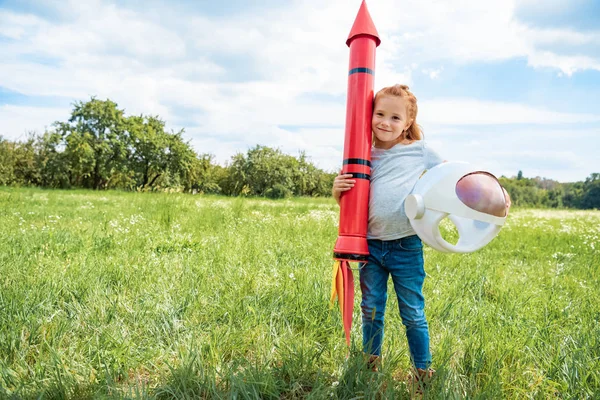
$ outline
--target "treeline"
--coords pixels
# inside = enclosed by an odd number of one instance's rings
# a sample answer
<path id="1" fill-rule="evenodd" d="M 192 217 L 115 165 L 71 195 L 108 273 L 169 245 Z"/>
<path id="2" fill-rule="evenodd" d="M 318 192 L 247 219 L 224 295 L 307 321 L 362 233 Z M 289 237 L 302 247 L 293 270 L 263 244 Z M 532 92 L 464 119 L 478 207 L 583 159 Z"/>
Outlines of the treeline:
<path id="1" fill-rule="evenodd" d="M 314 166 L 302 152 L 296 157 L 284 154 L 280 150 L 258 145 L 244 153 L 236 154 L 225 167 L 215 164 L 213 155 L 207 153 L 197 154 L 183 138 L 184 130 L 177 132 L 166 132 L 164 122 L 157 116 L 127 116 L 110 100 L 103 101 L 93 98 L 89 101 L 76 103 L 68 122 L 56 121 L 50 130 L 41 135 L 32 134 L 26 141 L 10 141 L 0 138 L 0 185 L 37 186 L 51 188 L 71 188 L 139 190 L 155 190 L 174 189 L 182 191 L 231 195 L 264 196 L 274 198 L 293 196 L 330 196 L 334 173 L 328 173 Z"/>
<path id="2" fill-rule="evenodd" d="M 184 131 L 166 132 L 164 122 L 157 116 L 127 116 L 110 100 L 103 101 L 93 98 L 89 101 L 76 103 L 68 121 L 54 123 L 51 129 L 40 135 L 33 134 L 26 141 L 10 141 L 0 138 L 0 185 L 35 186 L 53 188 L 72 188 L 138 190 L 158 190 L 173 189 L 186 192 L 230 195 L 261 196 L 280 198 L 292 196 L 330 196 L 332 184 L 336 173 L 324 171 L 316 167 L 301 153 L 296 157 L 285 154 L 279 150 L 257 145 L 246 152 L 235 154 L 225 166 L 218 165 L 210 153 L 197 154 L 183 138 Z M 516 177 L 501 177 L 500 181 L 510 194 L 514 205 L 525 207 L 578 208 L 586 209 L 600 208 L 600 173 L 593 173 L 584 182 L 564 183 L 538 177 L 525 178 L 520 170 Z"/>
<path id="3" fill-rule="evenodd" d="M 499 179 L 502 185 L 506 188 L 510 195 L 513 204 L 518 206 L 533 207 L 564 208 L 591 209 L 600 209 L 600 173 L 593 173 L 582 182 L 562 183 L 552 180 L 538 177 L 532 178 L 525 178 L 520 170 L 516 177 L 509 178 L 503 177 Z"/>

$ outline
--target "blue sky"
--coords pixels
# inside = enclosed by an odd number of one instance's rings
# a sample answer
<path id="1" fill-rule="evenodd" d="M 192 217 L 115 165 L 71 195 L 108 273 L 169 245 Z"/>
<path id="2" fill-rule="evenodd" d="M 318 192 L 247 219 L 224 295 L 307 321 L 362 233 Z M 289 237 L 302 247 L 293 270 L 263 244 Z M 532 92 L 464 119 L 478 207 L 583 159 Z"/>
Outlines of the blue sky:
<path id="1" fill-rule="evenodd" d="M 174 131 L 185 127 L 185 136 L 199 153 L 212 153 L 221 164 L 258 143 L 295 155 L 304 150 L 316 165 L 328 170 L 338 170 L 342 159 L 348 53 L 345 41 L 362 0 L 216 1 L 60 1 L 0 0 L 0 136 L 13 140 L 24 139 L 30 131 L 41 132 L 69 116 L 73 102 L 94 97 L 113 100 L 129 114 L 159 114 Z M 540 176 L 563 181 L 583 180 L 600 169 L 600 44 L 600 3 L 596 0 L 465 0 L 459 3 L 434 0 L 370 0 L 366 1 L 383 43 L 377 49 L 375 89 L 396 83 L 407 83 L 419 99 L 419 121 L 431 146 L 449 160 L 468 161 L 497 175 L 514 176 L 521 169 L 526 177 Z"/>

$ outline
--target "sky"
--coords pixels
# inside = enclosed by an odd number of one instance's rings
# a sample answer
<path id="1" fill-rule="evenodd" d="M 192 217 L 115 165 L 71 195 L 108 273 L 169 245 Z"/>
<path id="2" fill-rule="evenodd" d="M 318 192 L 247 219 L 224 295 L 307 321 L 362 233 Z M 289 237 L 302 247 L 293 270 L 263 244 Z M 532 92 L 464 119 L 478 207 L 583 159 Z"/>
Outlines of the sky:
<path id="1" fill-rule="evenodd" d="M 297 156 L 302 150 L 315 165 L 328 171 L 338 171 L 342 164 L 349 50 L 345 43 L 362 0 L 263 0 L 259 2 L 198 0 L 169 1 L 149 0 L 0 0 L 0 136 L 8 140 L 24 140 L 30 132 L 44 133 L 56 121 L 67 121 L 74 103 L 95 98 L 113 100 L 128 115 L 159 115 L 173 131 L 185 130 L 184 136 L 198 153 L 211 153 L 222 166 L 235 154 L 261 144 Z M 538 176 L 563 182 L 580 181 L 600 170 L 600 0 L 366 0 L 381 41 L 376 53 L 375 90 L 398 83 L 408 84 L 418 100 L 418 120 L 430 145 L 447 160 L 465 161 L 499 176 L 515 177 L 520 169 L 526 177 Z"/>

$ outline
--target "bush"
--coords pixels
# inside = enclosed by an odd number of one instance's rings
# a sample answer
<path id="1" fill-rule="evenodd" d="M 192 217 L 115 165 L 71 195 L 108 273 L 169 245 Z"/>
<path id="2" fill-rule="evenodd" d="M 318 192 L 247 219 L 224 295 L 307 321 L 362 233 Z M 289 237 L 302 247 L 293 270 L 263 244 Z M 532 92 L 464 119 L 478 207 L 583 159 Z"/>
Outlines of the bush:
<path id="1" fill-rule="evenodd" d="M 271 199 L 277 199 L 288 198 L 292 196 L 292 192 L 282 184 L 276 184 L 270 188 L 265 191 L 265 196 Z"/>

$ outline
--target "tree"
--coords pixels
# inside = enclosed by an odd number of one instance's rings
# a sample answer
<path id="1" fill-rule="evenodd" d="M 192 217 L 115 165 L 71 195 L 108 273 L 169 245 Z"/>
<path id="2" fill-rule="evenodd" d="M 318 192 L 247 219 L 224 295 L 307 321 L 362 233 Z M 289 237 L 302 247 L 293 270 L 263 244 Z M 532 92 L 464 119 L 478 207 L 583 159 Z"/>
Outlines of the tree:
<path id="1" fill-rule="evenodd" d="M 298 158 L 283 153 L 278 149 L 258 145 L 248 150 L 246 155 L 239 153 L 232 157 L 232 163 L 227 167 L 228 173 L 226 179 L 222 180 L 221 186 L 223 193 L 233 195 L 252 195 L 279 198 L 293 195 L 300 196 L 329 196 L 335 173 L 326 173 L 319 169 L 309 162 L 305 154 L 301 152 Z"/>
<path id="2" fill-rule="evenodd" d="M 267 194 L 267 190 L 272 189 L 275 185 L 279 185 L 277 191 L 283 193 L 294 193 L 295 185 L 294 175 L 298 165 L 298 160 L 291 156 L 283 154 L 280 150 L 258 145 L 248 151 L 246 157 L 242 154 L 236 154 L 230 167 L 230 172 L 229 176 L 231 181 L 228 186 L 234 195 L 242 194 L 264 196 Z"/>
<path id="3" fill-rule="evenodd" d="M 563 185 L 564 193 L 562 197 L 562 201 L 564 206 L 568 208 L 581 208 L 584 195 L 584 182 L 575 182 L 573 183 L 567 183 Z"/>
<path id="4" fill-rule="evenodd" d="M 189 142 L 185 142 L 183 138 L 184 129 L 178 132 L 169 134 L 167 144 L 167 169 L 175 184 L 178 186 L 183 186 L 183 182 L 189 180 L 192 174 L 195 161 L 198 158 L 196 154 L 189 144 Z"/>
<path id="5" fill-rule="evenodd" d="M 169 156 L 167 151 L 169 139 L 167 134 L 164 130 L 165 123 L 157 117 L 132 116 L 127 119 L 127 129 L 129 133 L 130 149 L 132 155 L 130 159 L 130 165 L 136 176 L 136 182 L 138 187 L 152 187 L 156 181 L 167 169 Z"/>
<path id="6" fill-rule="evenodd" d="M 102 101 L 94 98 L 87 102 L 77 102 L 68 123 L 58 122 L 54 124 L 57 133 L 61 135 L 65 143 L 65 160 L 69 165 L 69 172 L 72 184 L 89 188 L 98 189 L 111 187 L 111 179 L 118 178 L 119 174 L 127 173 L 128 141 L 126 135 L 126 120 L 124 116 L 124 111 L 117 108 L 117 104 L 109 100 Z"/>
<path id="7" fill-rule="evenodd" d="M 63 188 L 67 188 L 71 186 L 67 156 L 64 150 L 64 142 L 62 137 L 59 133 L 53 132 L 46 132 L 42 135 L 37 137 L 36 142 L 36 165 L 39 171 L 40 177 L 40 185 L 44 187 Z"/>
<path id="8" fill-rule="evenodd" d="M 215 194 L 222 193 L 222 182 L 227 179 L 227 169 L 213 163 L 214 159 L 214 155 L 210 154 L 201 154 L 196 157 L 193 162 L 189 173 L 183 183 L 185 191 L 192 192 L 208 193 Z"/>
<path id="9" fill-rule="evenodd" d="M 585 181 L 583 186 L 584 192 L 581 204 L 583 208 L 588 209 L 594 209 L 592 208 L 600 209 L 600 173 L 592 173 Z"/>
<path id="10" fill-rule="evenodd" d="M 5 140 L 0 136 L 0 185 L 11 185 L 14 181 L 14 149 L 15 143 Z"/>
<path id="11" fill-rule="evenodd" d="M 547 192 L 548 196 L 547 197 L 547 202 L 543 205 L 553 208 L 562 208 L 564 205 L 563 200 L 564 194 L 564 190 L 562 186 L 559 186 L 554 189 L 548 190 Z"/>
<path id="12" fill-rule="evenodd" d="M 27 186 L 34 186 L 40 184 L 40 175 L 36 163 L 35 135 L 30 132 L 28 139 L 23 142 L 15 142 L 13 148 L 13 165 L 14 183 Z"/>

